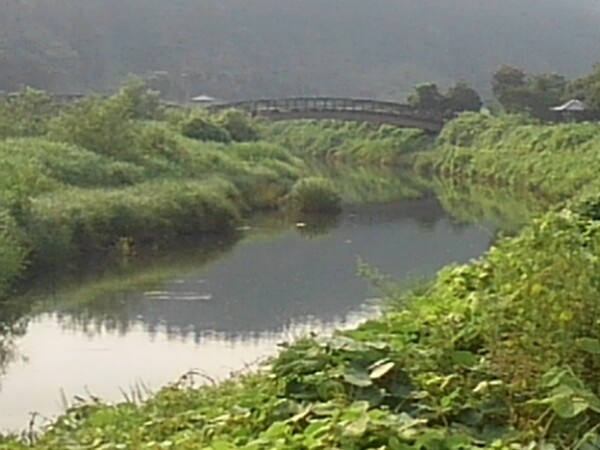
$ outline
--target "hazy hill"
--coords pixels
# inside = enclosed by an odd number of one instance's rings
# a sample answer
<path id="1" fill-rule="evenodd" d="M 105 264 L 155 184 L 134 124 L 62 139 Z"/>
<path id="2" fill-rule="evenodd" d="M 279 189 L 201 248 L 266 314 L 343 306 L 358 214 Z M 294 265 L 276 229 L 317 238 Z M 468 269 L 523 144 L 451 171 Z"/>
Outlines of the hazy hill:
<path id="1" fill-rule="evenodd" d="M 501 63 L 511 63 L 532 71 L 557 71 L 573 77 L 585 73 L 600 57 L 600 8 L 594 0 L 286 0 L 40 0 L 0 0 L 0 90 L 13 90 L 24 84 L 60 91 L 111 90 L 129 73 L 144 74 L 163 70 L 170 74 L 170 94 L 174 99 L 201 92 L 225 98 L 241 98 L 277 95 L 318 94 L 403 98 L 414 83 L 425 81 L 445 83 L 464 80 L 487 92 L 492 71 Z"/>

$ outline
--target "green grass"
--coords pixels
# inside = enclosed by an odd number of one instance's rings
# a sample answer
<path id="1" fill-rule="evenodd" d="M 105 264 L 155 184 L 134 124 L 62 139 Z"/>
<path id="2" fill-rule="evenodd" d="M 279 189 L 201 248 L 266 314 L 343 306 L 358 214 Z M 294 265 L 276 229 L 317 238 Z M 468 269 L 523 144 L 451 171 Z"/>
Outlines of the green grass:
<path id="1" fill-rule="evenodd" d="M 4 253 L 0 289 L 0 297 L 6 297 L 26 271 L 35 273 L 95 253 L 110 252 L 118 243 L 127 241 L 139 246 L 191 234 L 228 233 L 243 215 L 256 211 L 280 208 L 298 180 L 321 174 L 310 162 L 324 158 L 384 164 L 396 163 L 402 155 L 412 154 L 429 141 L 420 131 L 337 123 L 294 122 L 285 124 L 258 123 L 240 111 L 226 111 L 213 116 L 202 110 L 163 110 L 155 97 L 132 84 L 108 99 L 91 97 L 67 106 L 57 106 L 43 93 L 27 90 L 21 96 L 0 103 L 0 210 L 14 222 L 14 231 L 3 230 L 0 235 Z M 371 175 L 370 181 L 365 178 L 361 196 L 379 197 L 392 188 Z M 406 188 L 402 195 L 416 196 L 414 188 Z M 213 139 L 218 134 L 230 139 Z M 337 199 L 333 209 L 340 209 Z"/>
<path id="2" fill-rule="evenodd" d="M 259 127 L 244 114 L 231 112 L 209 118 L 215 127 L 226 127 L 236 142 L 221 143 L 188 138 L 181 134 L 182 124 L 196 113 L 192 110 L 168 115 L 147 93 L 127 89 L 108 99 L 92 98 L 61 108 L 54 106 L 44 94 L 28 90 L 20 97 L 0 104 L 0 250 L 0 297 L 6 297 L 24 274 L 62 265 L 94 253 L 110 252 L 118 243 L 126 241 L 138 246 L 163 242 L 182 236 L 212 233 L 229 234 L 243 215 L 251 211 L 276 208 L 295 182 L 304 175 L 307 169 L 303 161 L 281 146 L 256 140 Z"/>
<path id="3" fill-rule="evenodd" d="M 534 191 L 552 206 L 552 211 L 539 216 L 512 238 L 502 238 L 486 255 L 470 264 L 443 269 L 434 282 L 410 294 L 392 294 L 386 314 L 355 329 L 326 338 L 311 336 L 284 347 L 279 355 L 258 371 L 215 386 L 191 387 L 184 382 L 167 387 L 143 403 L 111 405 L 94 402 L 70 409 L 29 445 L 14 437 L 1 438 L 2 449 L 138 449 L 415 449 L 431 450 L 490 449 L 594 449 L 600 442 L 600 326 L 600 234 L 598 186 L 600 127 L 596 124 L 541 125 L 522 118 L 467 114 L 447 126 L 434 150 L 415 152 L 422 137 L 395 130 L 308 122 L 262 126 L 256 133 L 268 141 L 227 144 L 183 138 L 177 125 L 184 119 L 173 117 L 159 124 L 125 116 L 133 131 L 133 147 L 95 148 L 99 141 L 80 130 L 86 138 L 52 144 L 59 123 L 74 124 L 67 119 L 50 119 L 47 137 L 4 142 L 4 158 L 12 164 L 5 174 L 13 181 L 1 185 L 0 243 L 4 238 L 8 270 L 21 271 L 33 256 L 70 254 L 110 246 L 123 237 L 142 242 L 166 236 L 230 230 L 243 212 L 277 204 L 300 178 L 317 173 L 302 161 L 310 158 L 393 164 L 412 162 L 421 173 L 436 173 L 446 180 L 411 182 L 406 192 L 431 182 L 445 192 L 442 202 L 465 207 L 456 216 L 468 221 L 473 207 L 490 217 L 511 218 L 528 214 L 511 201 L 508 189 L 494 198 L 483 185 L 493 184 Z M 53 144 L 64 146 L 78 164 L 52 167 Z M 93 185 L 84 183 L 89 158 L 103 168 Z M 136 175 L 119 182 L 111 176 L 112 164 L 123 164 L 122 171 Z M 36 144 L 51 150 L 14 152 L 5 149 Z M 346 178 L 356 178 L 369 187 L 370 178 L 357 169 Z M 119 105 L 104 105 L 88 113 L 101 115 Z M 540 214 L 534 197 L 529 208 Z M 404 189 L 392 183 L 387 189 Z M 570 204 L 559 209 L 557 202 Z"/>
<path id="4" fill-rule="evenodd" d="M 256 374 L 240 377 L 220 385 L 191 388 L 184 382 L 164 389 L 142 404 L 106 405 L 93 402 L 70 410 L 36 440 L 34 449 L 92 448 L 265 449 L 339 448 L 448 449 L 527 449 L 532 442 L 539 448 L 588 448 L 600 438 L 594 430 L 600 414 L 597 386 L 600 346 L 597 300 L 600 288 L 600 225 L 566 209 L 538 218 L 517 237 L 502 240 L 476 263 L 444 269 L 433 284 L 397 304 L 396 308 L 352 331 L 340 333 L 331 338 L 308 337 L 286 347 L 268 366 Z M 10 437 L 3 445 L 8 449 L 26 448 Z"/>
<path id="5" fill-rule="evenodd" d="M 536 192 L 553 202 L 565 200 L 582 191 L 598 192 L 600 184 L 597 174 L 600 167 L 600 125 L 595 123 L 548 125 L 534 123 L 518 116 L 495 117 L 482 114 L 466 114 L 448 125 L 441 134 L 438 146 L 435 150 L 418 155 L 416 166 L 422 173 L 438 173 L 445 177 L 454 177 L 481 182 L 500 184 Z"/>
<path id="6" fill-rule="evenodd" d="M 378 128 L 365 124 L 305 120 L 293 122 L 269 124 L 263 133 L 267 139 L 289 149 L 296 155 L 327 161 L 334 161 L 352 163 L 367 163 L 373 166 L 378 165 L 386 166 L 400 164 L 403 159 L 418 151 L 422 151 L 432 145 L 432 139 L 419 130 L 405 129 L 385 125 Z"/>

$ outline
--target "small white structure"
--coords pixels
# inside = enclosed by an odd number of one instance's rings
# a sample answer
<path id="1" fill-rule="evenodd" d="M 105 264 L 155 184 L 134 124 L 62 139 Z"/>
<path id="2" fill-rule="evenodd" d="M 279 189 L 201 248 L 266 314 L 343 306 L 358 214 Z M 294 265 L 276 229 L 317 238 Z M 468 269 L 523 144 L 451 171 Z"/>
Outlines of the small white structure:
<path id="1" fill-rule="evenodd" d="M 194 104 L 202 106 L 210 106 L 220 102 L 218 100 L 212 97 L 205 95 L 199 95 L 194 97 L 189 101 Z"/>
<path id="2" fill-rule="evenodd" d="M 587 110 L 586 105 L 581 101 L 576 99 L 572 99 L 562 105 L 550 108 L 552 111 L 559 112 L 582 112 Z"/>

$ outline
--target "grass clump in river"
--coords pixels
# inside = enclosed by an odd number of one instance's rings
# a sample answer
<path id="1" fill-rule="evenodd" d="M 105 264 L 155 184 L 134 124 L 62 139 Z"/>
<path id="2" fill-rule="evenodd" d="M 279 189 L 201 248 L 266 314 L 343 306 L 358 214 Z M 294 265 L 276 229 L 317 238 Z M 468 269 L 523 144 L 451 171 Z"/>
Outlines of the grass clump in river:
<path id="1" fill-rule="evenodd" d="M 332 182 L 324 178 L 318 177 L 309 177 L 302 179 L 295 183 L 285 200 L 286 204 L 293 210 L 303 213 L 338 213 L 341 209 L 341 196 L 336 190 Z"/>

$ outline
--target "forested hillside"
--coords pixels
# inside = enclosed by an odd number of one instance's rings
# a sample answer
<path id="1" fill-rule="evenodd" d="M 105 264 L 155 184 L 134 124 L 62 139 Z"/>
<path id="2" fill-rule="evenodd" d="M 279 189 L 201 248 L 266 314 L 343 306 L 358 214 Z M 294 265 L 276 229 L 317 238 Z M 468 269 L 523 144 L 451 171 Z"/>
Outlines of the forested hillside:
<path id="1" fill-rule="evenodd" d="M 175 0 L 0 0 L 0 90 L 10 91 L 26 85 L 62 92 L 112 90 L 130 73 L 147 76 L 157 72 L 166 72 L 154 76 L 155 84 L 177 101 L 201 92 L 229 99 L 273 95 L 314 94 L 404 98 L 416 82 L 430 81 L 445 85 L 461 79 L 488 93 L 491 74 L 502 63 L 512 64 L 532 72 L 557 72 L 579 77 L 600 59 L 600 8 L 594 0 L 500 0 L 496 1 L 466 0 L 379 0 L 375 2 L 360 0 Z"/>

